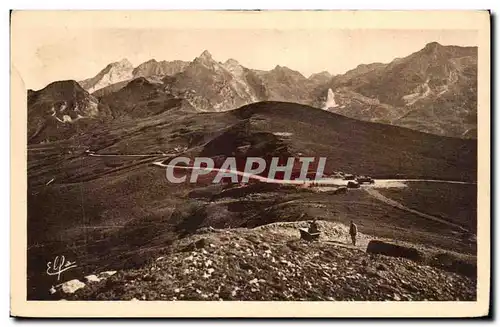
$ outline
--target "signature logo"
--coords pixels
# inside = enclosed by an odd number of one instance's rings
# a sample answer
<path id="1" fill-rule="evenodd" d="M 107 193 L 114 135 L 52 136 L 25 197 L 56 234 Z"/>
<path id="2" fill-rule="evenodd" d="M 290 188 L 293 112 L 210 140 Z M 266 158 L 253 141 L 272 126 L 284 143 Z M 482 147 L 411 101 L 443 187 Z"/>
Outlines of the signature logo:
<path id="1" fill-rule="evenodd" d="M 65 271 L 69 270 L 69 269 L 77 267 L 76 262 L 66 261 L 64 254 L 63 256 L 56 256 L 53 261 L 49 261 L 47 264 L 47 268 L 46 273 L 49 275 L 54 276 L 52 275 L 57 275 L 57 279 L 60 280 L 60 275 Z"/>

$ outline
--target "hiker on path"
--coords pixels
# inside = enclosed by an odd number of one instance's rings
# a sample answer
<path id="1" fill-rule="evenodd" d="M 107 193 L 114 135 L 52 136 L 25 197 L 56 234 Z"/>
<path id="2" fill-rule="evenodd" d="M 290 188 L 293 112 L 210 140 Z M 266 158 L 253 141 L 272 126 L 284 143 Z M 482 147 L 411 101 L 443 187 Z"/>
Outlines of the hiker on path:
<path id="1" fill-rule="evenodd" d="M 357 226 L 351 219 L 350 224 L 349 233 L 351 237 L 352 243 L 355 247 L 356 245 L 357 227 Z"/>

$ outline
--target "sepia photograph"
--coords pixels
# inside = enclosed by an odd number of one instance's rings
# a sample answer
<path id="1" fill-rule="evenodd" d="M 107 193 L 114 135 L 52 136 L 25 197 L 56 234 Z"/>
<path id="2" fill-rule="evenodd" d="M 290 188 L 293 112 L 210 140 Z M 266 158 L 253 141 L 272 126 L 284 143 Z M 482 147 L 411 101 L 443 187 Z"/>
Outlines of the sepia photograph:
<path id="1" fill-rule="evenodd" d="M 263 303 L 299 308 L 302 303 L 336 306 L 366 301 L 432 305 L 431 315 L 438 315 L 448 304 L 451 316 L 465 314 L 460 305 L 482 304 L 482 312 L 487 312 L 489 293 L 489 52 L 489 12 L 438 12 L 258 12 L 139 12 L 15 11 L 11 13 L 12 86 L 18 99 L 11 107 L 19 154 L 11 161 L 18 177 L 19 215 L 12 214 L 13 252 L 19 253 L 11 268 L 21 290 L 14 295 L 20 302 L 55 306 L 51 313 L 72 303 L 115 303 L 114 309 L 133 310 L 128 315 L 141 315 L 129 305 L 153 302 L 195 305 L 197 301 L 238 304 L 241 316 L 248 316 L 244 304 Z M 72 307 L 70 315 L 82 316 L 86 307 Z M 326 309 L 314 315 L 331 316 Z"/>

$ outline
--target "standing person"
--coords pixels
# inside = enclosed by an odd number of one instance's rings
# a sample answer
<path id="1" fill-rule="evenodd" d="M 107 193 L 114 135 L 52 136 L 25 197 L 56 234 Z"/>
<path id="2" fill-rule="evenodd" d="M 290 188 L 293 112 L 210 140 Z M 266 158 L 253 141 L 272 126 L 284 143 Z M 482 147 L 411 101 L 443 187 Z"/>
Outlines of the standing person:
<path id="1" fill-rule="evenodd" d="M 357 226 L 351 219 L 350 224 L 349 233 L 351 237 L 352 243 L 355 247 L 356 245 L 357 227 Z"/>

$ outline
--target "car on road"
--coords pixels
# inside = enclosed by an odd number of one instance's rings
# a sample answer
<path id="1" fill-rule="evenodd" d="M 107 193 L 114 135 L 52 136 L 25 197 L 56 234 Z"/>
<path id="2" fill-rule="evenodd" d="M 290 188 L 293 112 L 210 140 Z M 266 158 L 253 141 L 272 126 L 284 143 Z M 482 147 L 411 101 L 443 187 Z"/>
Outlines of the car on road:
<path id="1" fill-rule="evenodd" d="M 361 184 L 364 183 L 374 184 L 376 182 L 369 176 L 358 176 L 356 179 L 357 182 Z"/>
<path id="2" fill-rule="evenodd" d="M 360 184 L 358 182 L 354 181 L 348 181 L 347 186 L 347 188 L 360 188 Z"/>
<path id="3" fill-rule="evenodd" d="M 343 179 L 346 180 L 355 180 L 355 176 L 352 174 L 345 174 Z"/>

